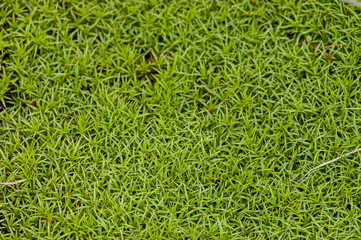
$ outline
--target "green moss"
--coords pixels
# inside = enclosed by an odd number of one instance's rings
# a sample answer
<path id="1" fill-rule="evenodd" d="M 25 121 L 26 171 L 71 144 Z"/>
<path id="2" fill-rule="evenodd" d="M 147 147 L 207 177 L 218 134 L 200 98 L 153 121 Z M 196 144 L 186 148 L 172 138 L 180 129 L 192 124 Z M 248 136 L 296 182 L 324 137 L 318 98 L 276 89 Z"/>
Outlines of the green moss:
<path id="1" fill-rule="evenodd" d="M 4 0 L 0 5 L 0 182 L 28 179 L 25 183 L 2 188 L 0 210 L 0 230 L 2 238 L 13 239 L 303 239 L 352 239 L 360 237 L 360 173 L 358 153 L 346 161 L 341 160 L 318 170 L 301 183 L 297 182 L 310 168 L 360 146 L 361 91 L 360 84 L 360 9 L 334 1 L 176 1 L 126 1 L 44 0 L 22 1 Z"/>

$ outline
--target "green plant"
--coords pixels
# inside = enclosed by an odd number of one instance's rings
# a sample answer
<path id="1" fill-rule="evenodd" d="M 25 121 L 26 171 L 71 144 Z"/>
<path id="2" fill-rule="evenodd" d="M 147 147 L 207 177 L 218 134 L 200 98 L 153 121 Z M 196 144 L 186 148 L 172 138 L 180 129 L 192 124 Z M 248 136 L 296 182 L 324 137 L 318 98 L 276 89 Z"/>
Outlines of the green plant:
<path id="1" fill-rule="evenodd" d="M 183 0 L 174 1 L 62 0 L 3 0 L 0 7 L 0 182 L 10 182 L 20 179 L 28 179 L 21 184 L 1 188 L 0 225 L 1 238 L 10 239 L 291 239 L 354 239 L 360 236 L 360 170 L 357 153 L 348 161 L 339 161 L 321 169 L 301 183 L 296 182 L 309 169 L 342 153 L 361 146 L 360 121 L 361 115 L 360 92 L 360 9 L 334 1 L 247 1 L 215 1 Z"/>

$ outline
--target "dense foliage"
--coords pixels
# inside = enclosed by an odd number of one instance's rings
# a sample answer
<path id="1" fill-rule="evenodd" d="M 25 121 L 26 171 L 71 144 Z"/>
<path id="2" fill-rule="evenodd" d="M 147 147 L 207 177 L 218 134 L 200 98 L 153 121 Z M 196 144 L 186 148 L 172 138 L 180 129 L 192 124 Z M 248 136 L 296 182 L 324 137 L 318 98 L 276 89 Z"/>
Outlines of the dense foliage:
<path id="1" fill-rule="evenodd" d="M 102 1 L 68 0 L 2 0 L 0 6 L 0 176 L 1 182 L 27 179 L 26 183 L 2 188 L 0 208 L 0 229 L 2 237 L 12 239 L 116 239 L 336 239 L 356 238 L 360 236 L 361 175 L 358 155 L 318 170 L 301 183 L 296 182 L 307 170 L 344 152 L 352 151 L 361 145 L 360 52 L 361 34 L 359 9 L 334 1 L 299 1 L 271 0 L 218 1 L 188 0 L 166 1 L 106 0 Z"/>

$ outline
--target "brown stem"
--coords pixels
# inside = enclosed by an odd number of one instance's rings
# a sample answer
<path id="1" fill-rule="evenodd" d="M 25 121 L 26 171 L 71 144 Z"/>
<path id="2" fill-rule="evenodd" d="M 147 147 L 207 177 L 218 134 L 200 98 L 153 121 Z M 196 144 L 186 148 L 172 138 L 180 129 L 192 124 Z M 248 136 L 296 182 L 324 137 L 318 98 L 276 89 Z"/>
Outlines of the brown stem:
<path id="1" fill-rule="evenodd" d="M 26 181 L 26 179 L 22 179 L 24 180 L 20 180 L 12 182 L 0 183 L 0 186 L 5 186 L 18 184 Z"/>

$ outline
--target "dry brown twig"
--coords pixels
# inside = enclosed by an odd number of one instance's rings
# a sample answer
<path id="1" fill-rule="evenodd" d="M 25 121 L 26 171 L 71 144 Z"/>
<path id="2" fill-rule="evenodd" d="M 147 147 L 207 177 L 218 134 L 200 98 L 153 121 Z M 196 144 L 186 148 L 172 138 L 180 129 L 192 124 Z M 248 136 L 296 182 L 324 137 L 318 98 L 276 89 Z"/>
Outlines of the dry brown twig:
<path id="1" fill-rule="evenodd" d="M 326 50 L 327 49 L 330 49 L 335 47 L 342 48 L 344 47 L 344 44 L 335 44 L 337 45 L 333 44 L 328 44 L 330 45 L 325 45 Z"/>
<path id="2" fill-rule="evenodd" d="M 317 50 L 322 53 L 326 56 L 332 59 L 337 59 L 337 58 L 333 56 L 326 52 L 321 51 L 317 46 L 313 45 L 311 45 L 311 48 L 315 50 Z"/>
<path id="3" fill-rule="evenodd" d="M 24 180 L 13 181 L 15 182 L 10 182 L 0 183 L 0 186 L 7 186 L 12 185 L 19 184 L 26 181 L 26 179 L 22 179 Z"/>
<path id="4" fill-rule="evenodd" d="M 359 2 L 356 0 L 339 0 L 341 1 L 348 4 L 356 6 L 361 8 L 361 2 Z"/>
<path id="5" fill-rule="evenodd" d="M 342 158 L 350 155 L 361 151 L 361 148 L 357 149 L 351 152 L 349 152 L 341 156 L 331 160 L 323 163 L 313 168 L 306 173 L 299 181 L 301 181 L 306 177 L 313 171 L 317 169 L 332 163 L 337 161 Z"/>

